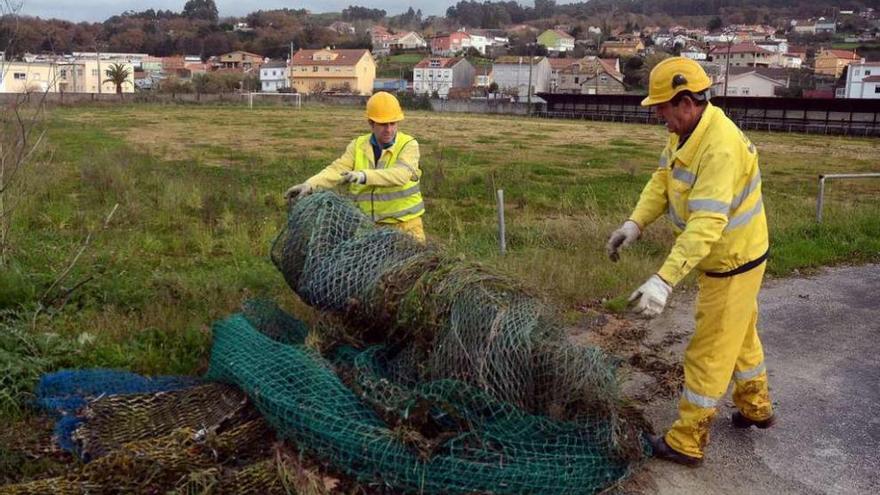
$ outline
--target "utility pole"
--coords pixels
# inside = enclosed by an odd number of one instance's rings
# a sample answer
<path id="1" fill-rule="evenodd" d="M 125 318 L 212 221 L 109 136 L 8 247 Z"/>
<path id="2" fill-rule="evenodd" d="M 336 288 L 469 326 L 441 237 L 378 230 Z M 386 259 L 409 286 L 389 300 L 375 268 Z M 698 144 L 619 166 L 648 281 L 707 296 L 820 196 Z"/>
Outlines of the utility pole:
<path id="1" fill-rule="evenodd" d="M 725 72 L 724 81 L 724 110 L 727 114 L 728 105 L 728 101 L 727 94 L 728 88 L 729 72 L 731 52 L 731 47 L 733 40 L 732 38 L 728 37 L 727 42 L 727 51 Z"/>
<path id="2" fill-rule="evenodd" d="M 98 75 L 98 93 L 101 94 L 102 92 L 102 84 L 103 84 L 101 68 L 100 63 L 100 52 L 96 41 L 95 49 L 96 47 L 96 59 Z"/>
<path id="3" fill-rule="evenodd" d="M 528 115 L 531 115 L 531 107 L 532 85 L 532 67 L 533 63 L 532 50 L 532 44 L 529 44 L 528 56 L 529 58 L 529 72 L 527 98 L 527 111 Z"/>

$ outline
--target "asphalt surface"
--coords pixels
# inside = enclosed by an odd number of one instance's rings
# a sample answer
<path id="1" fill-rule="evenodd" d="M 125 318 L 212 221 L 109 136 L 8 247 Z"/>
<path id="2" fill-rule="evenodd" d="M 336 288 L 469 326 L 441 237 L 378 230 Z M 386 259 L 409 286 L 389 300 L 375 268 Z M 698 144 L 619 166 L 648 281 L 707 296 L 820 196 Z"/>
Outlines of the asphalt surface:
<path id="1" fill-rule="evenodd" d="M 760 297 L 759 331 L 764 345 L 772 398 L 779 422 L 768 430 L 738 430 L 730 427 L 729 416 L 735 409 L 728 393 L 714 423 L 703 467 L 693 469 L 653 459 L 637 475 L 625 492 L 649 494 L 880 494 L 880 265 L 824 269 L 816 275 L 765 281 Z M 672 306 L 659 318 L 648 323 L 648 340 L 659 341 L 671 332 L 688 333 L 682 341 L 668 349 L 672 358 L 680 360 L 693 326 L 694 293 L 677 294 Z M 664 431 L 676 417 L 676 397 L 650 402 L 646 413 L 658 431 Z"/>

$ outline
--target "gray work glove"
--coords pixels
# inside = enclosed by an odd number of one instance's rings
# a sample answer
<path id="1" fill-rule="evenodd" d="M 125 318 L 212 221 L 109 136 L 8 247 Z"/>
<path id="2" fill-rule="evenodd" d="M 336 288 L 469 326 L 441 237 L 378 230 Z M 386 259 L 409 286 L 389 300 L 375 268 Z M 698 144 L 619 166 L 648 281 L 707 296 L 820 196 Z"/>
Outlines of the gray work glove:
<path id="1" fill-rule="evenodd" d="M 347 171 L 341 173 L 343 182 L 348 183 L 366 184 L 366 176 L 365 172 L 361 171 Z"/>
<path id="2" fill-rule="evenodd" d="M 298 184 L 291 187 L 285 192 L 284 196 L 286 200 L 291 201 L 304 197 L 312 193 L 313 189 L 310 185 L 306 183 L 301 183 L 303 184 Z"/>
<path id="3" fill-rule="evenodd" d="M 661 314 L 665 307 L 667 300 L 673 289 L 662 278 L 655 274 L 650 277 L 645 283 L 632 293 L 629 299 L 630 304 L 636 301 L 636 305 L 632 310 L 639 315 L 648 318 L 652 318 Z"/>
<path id="4" fill-rule="evenodd" d="M 607 242 L 606 247 L 606 251 L 611 261 L 616 262 L 619 258 L 619 251 L 628 246 L 640 237 L 640 230 L 637 224 L 631 220 L 627 220 L 623 225 L 612 233 Z"/>

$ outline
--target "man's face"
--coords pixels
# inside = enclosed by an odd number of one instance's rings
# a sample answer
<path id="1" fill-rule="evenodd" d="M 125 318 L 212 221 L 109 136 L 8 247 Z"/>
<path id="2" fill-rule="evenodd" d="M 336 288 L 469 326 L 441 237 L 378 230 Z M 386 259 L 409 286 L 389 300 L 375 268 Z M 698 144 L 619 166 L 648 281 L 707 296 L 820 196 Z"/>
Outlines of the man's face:
<path id="1" fill-rule="evenodd" d="M 372 132 L 379 144 L 383 145 L 391 142 L 394 140 L 397 130 L 398 122 L 380 124 L 372 121 L 370 121 Z"/>
<path id="2" fill-rule="evenodd" d="M 682 136 L 692 131 L 701 116 L 700 108 L 695 103 L 686 97 L 681 99 L 678 105 L 674 105 L 670 102 L 666 102 L 653 106 L 655 113 L 659 119 L 663 121 L 668 131 L 676 134 Z"/>

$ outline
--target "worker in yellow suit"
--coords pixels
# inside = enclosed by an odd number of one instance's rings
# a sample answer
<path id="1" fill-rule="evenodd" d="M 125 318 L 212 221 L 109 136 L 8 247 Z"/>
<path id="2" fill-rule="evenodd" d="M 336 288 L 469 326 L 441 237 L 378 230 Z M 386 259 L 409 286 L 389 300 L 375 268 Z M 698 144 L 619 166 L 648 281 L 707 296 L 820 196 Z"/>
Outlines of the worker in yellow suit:
<path id="1" fill-rule="evenodd" d="M 307 195 L 317 190 L 330 188 L 342 184 L 347 184 L 350 195 L 361 211 L 379 225 L 393 227 L 405 232 L 421 242 L 426 241 L 421 217 L 425 211 L 419 183 L 421 172 L 419 165 L 420 151 L 416 139 L 398 130 L 398 123 L 404 119 L 404 114 L 396 97 L 386 92 L 377 92 L 367 100 L 366 115 L 372 132 L 356 138 L 349 143 L 343 155 L 317 174 L 302 183 L 290 187 L 284 195 L 290 200 Z"/>
<path id="2" fill-rule="evenodd" d="M 665 213 L 679 233 L 663 266 L 629 297 L 637 313 L 650 318 L 661 313 L 672 290 L 693 268 L 699 271 L 695 332 L 684 354 L 685 385 L 679 404 L 679 417 L 664 436 L 651 439 L 655 456 L 694 467 L 701 464 L 708 441 L 710 424 L 733 376 L 734 384 L 733 399 L 738 411 L 732 415 L 733 426 L 767 428 L 774 423 L 762 346 L 756 328 L 758 316 L 757 298 L 764 274 L 768 248 L 768 231 L 761 190 L 761 178 L 755 146 L 721 110 L 709 103 L 708 91 L 712 83 L 699 64 L 687 58 L 673 57 L 661 61 L 650 73 L 648 96 L 640 104 L 652 108 L 670 132 L 658 166 L 642 192 L 638 204 L 627 221 L 611 235 L 606 246 L 609 257 L 617 262 L 620 249 L 636 241 L 647 226 Z"/>

